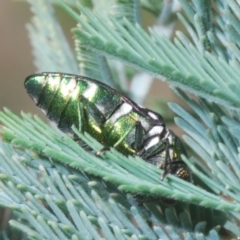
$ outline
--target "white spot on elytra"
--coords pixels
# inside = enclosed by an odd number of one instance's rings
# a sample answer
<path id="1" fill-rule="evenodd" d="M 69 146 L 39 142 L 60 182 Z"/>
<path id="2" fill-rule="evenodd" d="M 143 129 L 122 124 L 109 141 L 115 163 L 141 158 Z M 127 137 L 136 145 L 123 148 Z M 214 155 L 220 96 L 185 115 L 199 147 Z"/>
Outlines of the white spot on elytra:
<path id="1" fill-rule="evenodd" d="M 158 136 L 153 138 L 144 146 L 144 149 L 147 150 L 158 143 L 159 141 L 159 137 Z"/>
<path id="2" fill-rule="evenodd" d="M 120 107 L 121 108 L 117 109 L 110 119 L 111 121 L 111 122 L 115 123 L 119 118 L 131 112 L 132 108 L 132 106 L 131 105 L 127 103 L 123 103 Z"/>
<path id="3" fill-rule="evenodd" d="M 47 83 L 51 89 L 52 90 L 54 91 L 55 90 L 59 87 L 60 83 L 60 77 L 54 77 L 50 76 L 48 79 Z"/>
<path id="4" fill-rule="evenodd" d="M 158 116 L 155 114 L 151 112 L 148 112 L 148 115 L 153 118 L 153 119 L 158 120 Z"/>
<path id="5" fill-rule="evenodd" d="M 96 94 L 97 90 L 97 88 L 98 88 L 96 84 L 92 83 L 89 83 L 89 84 L 88 88 L 84 91 L 83 96 L 89 100 L 91 100 L 92 97 Z"/>
<path id="6" fill-rule="evenodd" d="M 169 143 L 171 144 L 173 140 L 172 137 L 172 133 L 171 135 L 169 131 L 167 128 L 166 136 L 165 134 L 164 138 L 168 138 Z"/>
<path id="7" fill-rule="evenodd" d="M 147 133 L 147 137 L 150 137 L 156 135 L 160 135 L 162 132 L 164 128 L 163 126 L 155 126 Z"/>
<path id="8" fill-rule="evenodd" d="M 75 79 L 71 79 L 71 80 L 67 82 L 67 85 L 66 82 L 62 82 L 62 85 L 61 92 L 63 96 L 67 96 L 70 95 L 70 94 L 74 89 L 76 86 L 76 81 Z"/>

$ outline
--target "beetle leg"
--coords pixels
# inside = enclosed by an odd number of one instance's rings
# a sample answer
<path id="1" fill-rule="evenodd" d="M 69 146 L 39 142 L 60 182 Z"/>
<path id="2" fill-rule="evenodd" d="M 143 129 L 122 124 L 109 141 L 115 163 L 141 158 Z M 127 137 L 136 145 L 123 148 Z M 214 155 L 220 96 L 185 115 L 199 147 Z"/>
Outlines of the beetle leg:
<path id="1" fill-rule="evenodd" d="M 78 111 L 77 109 L 78 115 L 78 129 L 80 133 L 83 133 L 83 121 L 84 111 L 83 113 L 84 109 L 82 103 L 79 103 L 78 106 Z M 73 138 L 73 140 L 79 144 L 85 151 L 90 151 L 91 149 L 92 148 L 88 146 L 79 136 L 74 133 Z"/>
<path id="2" fill-rule="evenodd" d="M 143 134 L 139 132 L 142 132 L 143 130 L 141 123 L 138 120 L 134 125 L 129 127 L 121 137 L 113 146 L 115 148 L 125 139 L 135 126 L 136 127 L 135 136 L 136 134 L 137 132 L 138 137 L 143 136 Z M 110 147 L 103 147 L 103 148 L 99 150 L 96 154 L 96 156 L 98 156 L 110 150 Z M 136 140 L 136 137 L 135 137 L 135 141 L 138 141 L 137 142 L 137 147 L 140 147 L 143 141 L 143 137 L 140 138 L 142 139 L 138 139 Z"/>
<path id="3" fill-rule="evenodd" d="M 163 180 L 169 172 L 169 167 L 171 170 L 172 160 L 169 153 L 169 140 L 167 139 L 165 139 L 160 141 L 156 144 L 155 144 L 140 155 L 142 158 L 148 161 L 157 166 L 161 169 L 163 169 L 163 173 L 161 179 Z M 163 162 L 161 165 L 159 165 L 159 161 L 157 160 L 151 162 L 149 159 L 155 155 L 163 153 L 164 151 L 165 153 L 165 154 Z"/>
<path id="4" fill-rule="evenodd" d="M 134 144 L 133 146 L 136 151 L 139 151 L 141 146 L 142 146 L 144 134 L 144 130 L 142 125 L 140 121 L 138 121 L 136 122 L 135 135 L 135 139 Z"/>
<path id="5" fill-rule="evenodd" d="M 84 107 L 82 101 L 78 101 L 77 111 L 78 117 L 78 126 L 75 127 L 77 127 L 79 132 L 82 133 L 83 133 L 83 127 L 84 111 Z M 74 133 L 74 137 L 73 138 L 75 142 L 80 141 L 81 143 L 80 145 L 82 146 L 83 141 Z"/>
<path id="6" fill-rule="evenodd" d="M 95 115 L 100 114 L 98 108 L 96 111 L 96 106 L 93 110 L 92 106 L 87 99 L 83 96 L 82 95 L 78 102 L 77 112 L 78 114 L 78 128 L 79 132 L 83 133 L 84 131 L 84 123 L 83 123 L 85 118 L 87 117 L 86 113 L 86 109 L 90 111 L 89 112 L 93 118 L 97 121 L 94 117 Z M 74 141 L 78 142 L 84 149 L 88 149 L 87 143 L 86 145 L 79 137 L 74 134 Z M 96 112 L 97 111 L 99 112 Z"/>
<path id="7" fill-rule="evenodd" d="M 84 109 L 83 105 L 81 101 L 78 101 L 78 129 L 82 134 L 83 132 L 83 125 Z"/>
<path id="8" fill-rule="evenodd" d="M 166 140 L 164 141 L 166 146 L 165 149 L 165 158 L 164 162 L 163 171 L 161 178 L 162 181 L 166 176 L 168 173 L 167 167 L 169 164 L 171 170 L 172 161 L 170 157 L 169 150 L 169 143 L 168 139 L 164 139 Z"/>
<path id="9" fill-rule="evenodd" d="M 163 141 L 160 141 L 152 146 L 146 150 L 144 149 L 142 154 L 140 155 L 142 158 L 147 160 L 159 153 L 163 152 L 166 149 L 165 144 L 166 146 L 165 140 L 161 140 Z"/>
<path id="10" fill-rule="evenodd" d="M 139 121 L 136 121 L 136 123 L 128 128 L 118 141 L 115 143 L 113 147 L 116 148 L 128 135 L 130 133 L 134 127 L 136 127 L 139 123 Z M 135 132 L 136 134 L 137 129 Z M 136 138 L 135 139 L 136 141 Z"/>

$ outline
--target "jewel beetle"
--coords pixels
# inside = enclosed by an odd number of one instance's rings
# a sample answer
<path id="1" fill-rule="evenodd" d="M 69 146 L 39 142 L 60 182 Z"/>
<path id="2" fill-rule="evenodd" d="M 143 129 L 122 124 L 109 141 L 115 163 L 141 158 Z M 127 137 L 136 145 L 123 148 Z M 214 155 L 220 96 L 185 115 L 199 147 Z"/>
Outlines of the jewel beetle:
<path id="1" fill-rule="evenodd" d="M 140 106 L 130 99 L 119 92 L 100 82 L 86 77 L 71 74 L 54 72 L 47 72 L 28 76 L 24 84 L 27 92 L 39 108 L 43 110 L 47 117 L 52 121 L 56 122 L 59 129 L 68 133 L 72 133 L 72 125 L 76 126 L 80 132 L 87 132 L 106 147 L 113 147 L 125 155 L 136 155 L 159 168 L 164 170 L 162 179 L 169 173 L 187 181 L 191 181 L 190 171 L 181 158 L 181 154 L 187 155 L 186 151 L 180 139 L 170 130 L 166 128 L 164 120 L 160 115 L 153 111 Z"/>

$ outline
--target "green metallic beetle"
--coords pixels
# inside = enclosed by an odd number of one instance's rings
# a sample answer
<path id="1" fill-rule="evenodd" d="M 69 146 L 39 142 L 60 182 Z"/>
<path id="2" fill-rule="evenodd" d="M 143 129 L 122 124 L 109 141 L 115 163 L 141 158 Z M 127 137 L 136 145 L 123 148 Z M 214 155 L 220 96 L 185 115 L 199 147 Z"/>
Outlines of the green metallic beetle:
<path id="1" fill-rule="evenodd" d="M 32 75 L 26 78 L 25 85 L 27 92 L 35 102 L 37 106 L 43 110 L 48 118 L 56 123 L 61 130 L 65 132 L 72 133 L 71 125 L 75 125 L 81 132 L 87 132 L 106 147 L 113 147 L 126 155 L 138 155 L 148 162 L 152 163 L 158 168 L 164 169 L 163 178 L 169 173 L 187 181 L 191 181 L 191 175 L 189 170 L 181 158 L 181 154 L 187 155 L 184 147 L 180 139 L 170 130 L 166 128 L 163 118 L 158 114 L 148 109 L 141 107 L 131 100 L 117 91 L 102 83 L 86 77 L 63 73 L 49 73 L 51 72 Z"/>

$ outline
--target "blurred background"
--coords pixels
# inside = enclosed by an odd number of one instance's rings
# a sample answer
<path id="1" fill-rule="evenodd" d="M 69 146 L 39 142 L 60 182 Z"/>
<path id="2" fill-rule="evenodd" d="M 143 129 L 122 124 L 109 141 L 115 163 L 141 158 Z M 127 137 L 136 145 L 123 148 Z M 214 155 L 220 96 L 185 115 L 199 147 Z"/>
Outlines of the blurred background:
<path id="1" fill-rule="evenodd" d="M 23 85 L 24 81 L 27 76 L 36 72 L 33 61 L 33 57 L 31 53 L 31 47 L 26 28 L 26 24 L 30 21 L 32 16 L 29 5 L 25 2 L 19 1 L 12 1 L 0 0 L 0 73 L 0 108 L 1 110 L 6 107 L 13 111 L 15 114 L 20 115 L 21 109 L 25 112 L 37 113 L 43 116 L 43 114 L 37 109 L 35 105 L 26 93 Z M 69 30 L 75 25 L 74 21 L 68 17 L 66 17 L 63 23 L 64 29 L 67 29 L 66 32 L 71 43 L 73 46 L 73 41 L 71 41 L 71 34 Z M 62 18 L 67 15 L 58 7 L 58 15 Z"/>
<path id="2" fill-rule="evenodd" d="M 13 111 L 15 114 L 20 115 L 21 110 L 27 113 L 39 114 L 42 119 L 46 120 L 46 119 L 40 110 L 39 111 L 33 102 L 26 93 L 23 85 L 24 81 L 27 76 L 36 72 L 36 69 L 33 62 L 34 60 L 31 51 L 31 47 L 26 28 L 26 24 L 31 21 L 32 14 L 30 10 L 30 6 L 25 2 L 21 1 L 12 1 L 0 0 L 0 78 L 0 110 L 6 107 Z M 166 83 L 156 80 L 151 87 L 151 91 L 145 104 L 145 106 L 150 106 L 155 101 L 154 105 L 158 106 L 159 100 L 168 101 L 176 101 L 176 98 L 172 92 L 168 87 Z M 75 24 L 74 20 L 69 17 L 61 8 L 57 7 L 56 9 L 57 15 L 61 23 L 68 40 L 73 48 L 74 44 L 70 30 Z M 154 21 L 153 16 L 144 12 L 144 22 L 150 22 L 150 26 Z M 154 110 L 158 111 L 159 107 L 155 107 Z M 170 126 L 170 128 L 175 128 L 175 126 Z M 164 109 L 168 109 L 167 105 Z"/>
<path id="3" fill-rule="evenodd" d="M 26 23 L 29 21 L 31 14 L 27 3 L 11 1 L 0 0 L 1 9 L 0 10 L 0 110 L 4 107 L 9 108 L 17 114 L 22 110 L 29 111 L 34 108 L 29 102 L 28 96 L 25 93 L 23 86 L 23 82 L 25 77 L 34 71 L 33 59 L 31 53 L 31 47 L 29 43 L 27 31 L 25 27 Z"/>

